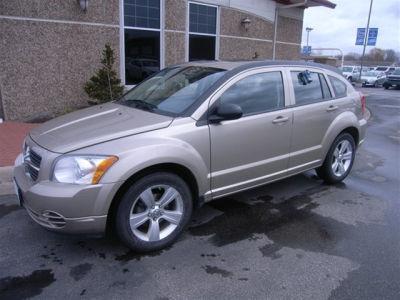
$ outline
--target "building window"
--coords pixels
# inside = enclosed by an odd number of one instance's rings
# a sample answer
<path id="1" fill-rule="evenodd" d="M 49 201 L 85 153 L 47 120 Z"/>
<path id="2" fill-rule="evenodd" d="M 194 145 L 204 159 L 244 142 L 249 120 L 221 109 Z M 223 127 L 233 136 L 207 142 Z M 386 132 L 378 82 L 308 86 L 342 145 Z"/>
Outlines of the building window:
<path id="1" fill-rule="evenodd" d="M 124 0 L 124 28 L 125 82 L 126 85 L 135 85 L 154 73 L 160 70 L 161 65 L 160 58 L 161 23 L 160 0 Z"/>
<path id="2" fill-rule="evenodd" d="M 189 3 L 189 61 L 200 60 L 216 60 L 217 33 L 217 7 L 215 6 L 206 5 L 194 3 Z"/>

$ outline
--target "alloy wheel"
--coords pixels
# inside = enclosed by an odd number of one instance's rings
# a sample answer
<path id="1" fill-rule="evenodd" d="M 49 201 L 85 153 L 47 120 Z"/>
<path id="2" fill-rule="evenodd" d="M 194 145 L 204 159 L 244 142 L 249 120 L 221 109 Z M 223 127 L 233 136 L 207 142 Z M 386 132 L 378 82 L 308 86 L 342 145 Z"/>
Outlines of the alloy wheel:
<path id="1" fill-rule="evenodd" d="M 155 242 L 165 238 L 171 234 L 177 227 L 182 219 L 184 206 L 181 194 L 173 187 L 168 185 L 155 185 L 157 186 L 152 186 L 143 191 L 135 200 L 132 206 L 130 214 L 130 227 L 134 235 L 141 240 L 151 242 Z"/>
<path id="2" fill-rule="evenodd" d="M 348 140 L 341 140 L 343 141 L 339 142 L 335 149 L 333 153 L 332 163 L 331 167 L 333 172 L 335 176 L 340 177 L 344 175 L 348 170 L 351 164 L 353 157 L 353 148 L 351 144 Z"/>

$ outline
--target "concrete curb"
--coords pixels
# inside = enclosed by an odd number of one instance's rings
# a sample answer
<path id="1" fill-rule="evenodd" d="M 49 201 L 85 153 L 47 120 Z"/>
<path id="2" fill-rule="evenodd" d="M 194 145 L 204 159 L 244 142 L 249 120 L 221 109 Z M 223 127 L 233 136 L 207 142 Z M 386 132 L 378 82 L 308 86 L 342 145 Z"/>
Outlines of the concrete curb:
<path id="1" fill-rule="evenodd" d="M 12 176 L 13 166 L 8 166 L 6 167 L 0 167 L 0 196 L 4 195 L 8 195 L 15 194 L 12 178 Z"/>

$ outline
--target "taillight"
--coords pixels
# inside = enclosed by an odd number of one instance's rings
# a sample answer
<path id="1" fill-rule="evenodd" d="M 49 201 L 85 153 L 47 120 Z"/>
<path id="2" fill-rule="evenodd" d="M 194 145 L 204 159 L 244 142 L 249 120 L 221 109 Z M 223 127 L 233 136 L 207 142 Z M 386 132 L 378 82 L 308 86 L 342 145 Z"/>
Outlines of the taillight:
<path id="1" fill-rule="evenodd" d="M 366 111 L 366 96 L 360 93 L 361 99 L 360 98 L 361 102 L 361 108 L 363 115 Z"/>

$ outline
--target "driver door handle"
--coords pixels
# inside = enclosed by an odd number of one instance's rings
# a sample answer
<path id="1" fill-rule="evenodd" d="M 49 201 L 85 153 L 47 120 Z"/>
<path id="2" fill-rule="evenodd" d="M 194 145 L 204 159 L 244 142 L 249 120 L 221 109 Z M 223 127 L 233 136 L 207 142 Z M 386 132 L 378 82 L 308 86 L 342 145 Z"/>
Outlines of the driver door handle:
<path id="1" fill-rule="evenodd" d="M 326 111 L 328 112 L 337 110 L 338 108 L 338 106 L 332 105 L 330 105 L 327 109 Z"/>
<path id="2" fill-rule="evenodd" d="M 273 120 L 272 123 L 277 124 L 286 122 L 290 119 L 287 117 L 279 116 Z"/>

